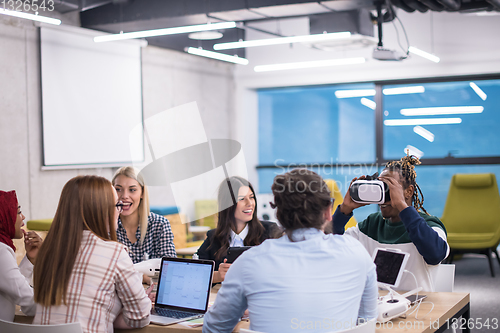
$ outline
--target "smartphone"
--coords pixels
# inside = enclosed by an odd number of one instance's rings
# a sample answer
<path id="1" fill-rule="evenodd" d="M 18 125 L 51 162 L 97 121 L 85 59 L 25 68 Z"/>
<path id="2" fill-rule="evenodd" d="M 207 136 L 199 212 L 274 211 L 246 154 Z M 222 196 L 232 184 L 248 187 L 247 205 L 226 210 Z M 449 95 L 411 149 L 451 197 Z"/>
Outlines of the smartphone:
<path id="1" fill-rule="evenodd" d="M 241 247 L 229 247 L 227 253 L 227 263 L 232 263 L 245 251 L 251 248 L 251 246 L 245 246 Z"/>
<path id="2" fill-rule="evenodd" d="M 417 295 L 411 295 L 406 297 L 411 303 L 411 305 L 415 304 L 418 301 L 426 298 L 428 296 L 424 295 L 418 295 L 418 299 L 416 296 Z"/>

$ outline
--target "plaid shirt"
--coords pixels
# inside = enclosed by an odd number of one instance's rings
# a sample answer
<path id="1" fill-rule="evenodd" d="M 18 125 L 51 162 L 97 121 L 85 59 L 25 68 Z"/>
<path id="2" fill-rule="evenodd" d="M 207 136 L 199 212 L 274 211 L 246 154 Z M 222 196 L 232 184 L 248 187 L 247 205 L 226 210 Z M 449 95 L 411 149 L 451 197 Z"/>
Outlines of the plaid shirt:
<path id="1" fill-rule="evenodd" d="M 45 325 L 76 322 L 80 322 L 84 333 L 113 332 L 113 321 L 122 310 L 125 323 L 134 328 L 140 328 L 149 324 L 150 320 L 151 301 L 145 292 L 142 283 L 142 275 L 136 271 L 122 244 L 112 241 L 105 241 L 99 238 L 89 231 L 84 231 L 80 247 L 68 285 L 66 303 L 59 306 L 44 307 L 38 304 L 33 324 Z"/>
<path id="2" fill-rule="evenodd" d="M 127 236 L 125 228 L 124 228 L 120 219 L 118 221 L 118 227 L 116 232 L 118 241 L 128 247 L 130 257 L 134 264 L 147 259 L 143 256 L 147 253 L 148 259 L 161 258 L 164 256 L 171 257 L 176 257 L 175 247 L 173 241 L 173 234 L 168 220 L 163 216 L 151 212 L 148 218 L 148 226 L 144 240 L 141 245 L 139 241 L 140 237 L 140 227 L 138 227 L 135 235 L 138 241 L 132 244 Z"/>

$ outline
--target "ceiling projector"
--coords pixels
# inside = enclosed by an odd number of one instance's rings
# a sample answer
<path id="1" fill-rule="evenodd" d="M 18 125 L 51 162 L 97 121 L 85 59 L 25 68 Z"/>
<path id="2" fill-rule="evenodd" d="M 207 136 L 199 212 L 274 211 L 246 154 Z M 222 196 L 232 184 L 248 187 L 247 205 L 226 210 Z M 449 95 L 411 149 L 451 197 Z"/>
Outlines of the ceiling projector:
<path id="1" fill-rule="evenodd" d="M 372 57 L 375 59 L 385 61 L 400 61 L 404 59 L 405 57 L 399 52 L 394 50 L 386 49 L 382 47 L 378 46 L 380 47 L 376 47 L 373 51 Z"/>

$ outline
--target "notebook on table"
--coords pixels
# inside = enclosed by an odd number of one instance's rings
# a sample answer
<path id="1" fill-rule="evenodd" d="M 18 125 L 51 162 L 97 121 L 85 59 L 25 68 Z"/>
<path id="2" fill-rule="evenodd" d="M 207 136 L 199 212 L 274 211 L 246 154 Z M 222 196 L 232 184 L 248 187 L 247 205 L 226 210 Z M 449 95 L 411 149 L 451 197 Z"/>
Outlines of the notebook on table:
<path id="1" fill-rule="evenodd" d="M 203 317 L 208 308 L 209 298 L 215 263 L 210 260 L 202 260 L 162 257 L 154 309 L 153 308 L 151 316 L 151 323 L 162 325 L 168 325 L 177 323 L 183 321 Z"/>

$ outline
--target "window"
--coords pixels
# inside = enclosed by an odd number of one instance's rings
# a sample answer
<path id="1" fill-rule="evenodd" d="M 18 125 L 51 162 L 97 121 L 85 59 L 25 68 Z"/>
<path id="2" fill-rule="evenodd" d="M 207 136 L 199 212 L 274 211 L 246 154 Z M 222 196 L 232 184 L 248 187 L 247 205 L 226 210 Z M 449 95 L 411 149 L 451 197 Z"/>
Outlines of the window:
<path id="1" fill-rule="evenodd" d="M 500 103 L 500 80 L 445 82 L 405 85 L 389 85 L 383 86 L 384 126 L 383 130 L 384 138 L 384 159 L 390 160 L 399 158 L 408 147 L 413 155 L 424 158 L 469 157 L 483 157 L 500 156 L 500 136 L 497 131 L 500 123 L 500 113 L 497 108 Z"/>
<path id="2" fill-rule="evenodd" d="M 418 81 L 349 84 L 315 87 L 272 89 L 259 91 L 259 193 L 270 193 L 274 177 L 296 167 L 307 167 L 327 179 L 334 179 L 344 195 L 352 178 L 381 171 L 386 161 L 399 160 L 407 149 L 422 160 L 422 165 L 416 168 L 417 181 L 424 195 L 424 207 L 430 214 L 440 217 L 443 211 L 452 175 L 458 173 L 494 173 L 500 181 L 500 136 L 498 128 L 500 124 L 500 79 L 489 79 L 473 78 L 462 78 L 456 81 L 433 80 L 440 82 Z M 362 220 L 369 214 L 379 209 L 375 204 L 355 210 L 355 218 Z M 381 101 L 379 106 L 374 101 Z"/>
<path id="3" fill-rule="evenodd" d="M 371 163 L 375 161 L 375 115 L 373 97 L 375 90 L 374 84 L 349 85 L 305 88 L 292 88 L 267 90 L 259 91 L 259 165 L 287 165 L 291 163 Z M 364 99 L 371 101 L 368 106 L 361 103 L 361 98 L 351 97 L 348 93 L 357 91 L 373 91 L 373 95 Z"/>

